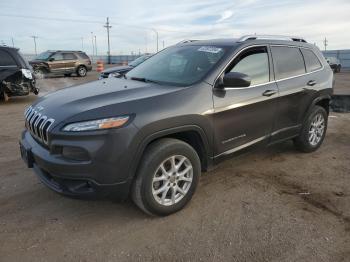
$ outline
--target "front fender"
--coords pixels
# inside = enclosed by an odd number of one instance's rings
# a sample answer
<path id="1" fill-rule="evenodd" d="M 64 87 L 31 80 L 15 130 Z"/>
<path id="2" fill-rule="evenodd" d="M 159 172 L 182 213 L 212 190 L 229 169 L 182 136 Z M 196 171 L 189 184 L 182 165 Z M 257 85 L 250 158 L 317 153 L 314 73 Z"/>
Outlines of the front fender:
<path id="1" fill-rule="evenodd" d="M 155 132 L 151 134 L 144 135 L 141 129 L 139 136 L 135 141 L 138 145 L 135 152 L 131 167 L 130 168 L 129 179 L 131 179 L 135 176 L 139 163 L 141 160 L 144 152 L 149 144 L 154 141 L 161 138 L 170 136 L 178 133 L 190 131 L 196 132 L 200 137 L 202 141 L 205 153 L 210 162 L 210 156 L 212 156 L 212 152 L 210 144 L 210 140 L 208 139 L 207 135 L 204 130 L 200 126 L 196 125 L 182 125 L 184 126 L 179 126 L 165 129 Z"/>

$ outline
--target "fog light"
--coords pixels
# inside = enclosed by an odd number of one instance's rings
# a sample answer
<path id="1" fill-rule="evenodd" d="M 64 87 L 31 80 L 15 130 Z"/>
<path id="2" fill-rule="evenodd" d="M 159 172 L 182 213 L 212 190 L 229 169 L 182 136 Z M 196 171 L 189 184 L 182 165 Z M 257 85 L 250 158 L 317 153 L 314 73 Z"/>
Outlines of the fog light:
<path id="1" fill-rule="evenodd" d="M 87 161 L 90 159 L 89 155 L 87 151 L 81 148 L 77 147 L 64 146 L 62 149 L 62 156 L 68 159 L 79 161 Z"/>

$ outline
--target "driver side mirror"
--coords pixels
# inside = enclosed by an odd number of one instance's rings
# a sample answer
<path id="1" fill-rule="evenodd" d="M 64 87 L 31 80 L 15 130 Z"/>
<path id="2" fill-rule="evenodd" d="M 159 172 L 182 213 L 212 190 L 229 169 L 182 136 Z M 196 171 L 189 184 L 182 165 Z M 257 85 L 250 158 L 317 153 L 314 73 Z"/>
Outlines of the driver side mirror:
<path id="1" fill-rule="evenodd" d="M 251 84 L 251 78 L 247 75 L 242 73 L 234 72 L 228 72 L 223 76 L 222 83 L 222 87 L 238 88 L 243 87 L 249 87 Z"/>

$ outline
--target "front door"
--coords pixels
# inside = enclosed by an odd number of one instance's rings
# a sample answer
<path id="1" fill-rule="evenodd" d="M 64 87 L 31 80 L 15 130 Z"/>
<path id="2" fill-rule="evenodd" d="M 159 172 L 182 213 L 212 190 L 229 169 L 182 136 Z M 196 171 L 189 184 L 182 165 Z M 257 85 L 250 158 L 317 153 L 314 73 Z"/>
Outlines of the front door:
<path id="1" fill-rule="evenodd" d="M 270 56 L 268 46 L 260 46 L 243 49 L 239 54 L 227 68 L 224 73 L 231 72 L 238 72 L 248 75 L 251 79 L 251 84 L 249 87 L 235 88 L 226 87 L 222 88 L 214 88 L 213 98 L 214 102 L 215 154 L 216 157 L 232 153 L 259 142 L 266 141 L 271 132 L 276 111 L 278 92 L 277 85 L 272 79 L 272 74 L 269 69 L 272 68 L 271 54 Z"/>
<path id="2" fill-rule="evenodd" d="M 64 73 L 66 69 L 65 62 L 61 53 L 56 53 L 50 57 L 48 63 L 50 70 L 50 72 L 55 73 Z"/>

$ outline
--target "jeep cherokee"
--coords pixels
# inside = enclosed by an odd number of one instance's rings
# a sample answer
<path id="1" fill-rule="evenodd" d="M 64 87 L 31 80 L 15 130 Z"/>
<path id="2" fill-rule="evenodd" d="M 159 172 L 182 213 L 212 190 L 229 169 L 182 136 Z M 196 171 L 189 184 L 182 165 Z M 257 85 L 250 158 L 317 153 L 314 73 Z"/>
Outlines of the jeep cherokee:
<path id="1" fill-rule="evenodd" d="M 21 156 L 46 186 L 59 193 L 72 196 L 91 196 L 111 194 L 123 199 L 130 194 L 135 203 L 145 212 L 154 215 L 167 215 L 182 209 L 190 200 L 197 186 L 201 172 L 205 171 L 226 157 L 240 151 L 260 145 L 269 145 L 292 138 L 296 147 L 304 152 L 312 152 L 320 147 L 326 134 L 329 103 L 333 86 L 333 74 L 325 59 L 318 49 L 301 38 L 248 36 L 238 39 L 229 39 L 185 42 L 165 49 L 150 58 L 120 78 L 110 78 L 60 90 L 42 97 L 25 111 L 26 127 L 20 142 Z"/>

